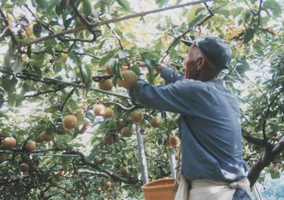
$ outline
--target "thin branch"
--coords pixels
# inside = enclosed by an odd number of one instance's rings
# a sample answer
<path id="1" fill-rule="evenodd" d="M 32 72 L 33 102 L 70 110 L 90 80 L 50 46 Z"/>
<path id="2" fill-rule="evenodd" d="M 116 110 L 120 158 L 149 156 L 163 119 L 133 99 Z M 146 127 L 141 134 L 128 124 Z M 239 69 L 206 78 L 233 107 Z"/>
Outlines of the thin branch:
<path id="1" fill-rule="evenodd" d="M 66 98 L 64 102 L 63 102 L 61 107 L 60 110 L 62 112 L 66 103 L 67 103 L 68 99 L 71 98 L 72 94 L 74 93 L 75 89 L 73 88 Z"/>
<path id="2" fill-rule="evenodd" d="M 14 47 L 18 47 L 18 42 L 12 31 L 11 32 L 10 28 L 8 28 L 7 31 L 8 35 L 10 36 L 12 40 L 14 45 L 17 45 Z M 6 17 L 2 9 L 0 7 L 0 12 L 1 18 L 5 19 L 4 22 L 7 28 L 8 27 L 10 27 L 9 22 Z"/>
<path id="3" fill-rule="evenodd" d="M 49 152 L 64 151 L 69 151 L 73 149 L 70 147 L 65 147 L 63 148 L 59 148 L 43 149 L 37 149 L 30 152 L 32 154 L 44 153 Z M 0 147 L 1 153 L 9 151 L 9 152 L 18 153 L 26 153 L 26 150 L 20 149 L 2 149 L 2 147 Z"/>
<path id="4" fill-rule="evenodd" d="M 59 88 L 52 90 L 48 90 L 41 92 L 36 93 L 31 95 L 25 95 L 24 98 L 31 98 L 39 96 L 43 94 L 55 93 L 59 91 L 64 89 L 66 87 L 61 88 L 63 87 L 59 87 Z"/>
<path id="5" fill-rule="evenodd" d="M 270 109 L 272 105 L 275 101 L 277 99 L 278 95 L 282 94 L 283 90 L 284 92 L 284 88 L 283 86 L 277 94 L 276 92 L 276 94 L 269 104 L 266 110 L 266 111 L 263 116 L 262 131 L 264 141 L 267 141 L 266 132 L 266 124 L 267 118 L 270 112 Z"/>
<path id="6" fill-rule="evenodd" d="M 161 62 L 162 64 L 164 60 L 168 55 L 170 51 L 170 50 L 176 43 L 177 42 L 187 34 L 191 31 L 192 31 L 193 28 L 190 28 L 190 29 L 186 31 L 177 37 L 176 37 L 172 43 L 165 52 L 165 54 L 161 60 Z M 207 1 L 204 2 L 206 8 L 209 13 L 209 14 L 205 19 L 198 23 L 195 27 L 197 27 L 201 25 L 211 18 L 211 17 L 215 16 L 214 15 L 205 2 Z"/>
<path id="7" fill-rule="evenodd" d="M 91 57 L 95 59 L 101 60 L 101 58 L 95 56 L 89 53 L 84 53 L 76 52 L 74 51 L 73 53 L 80 56 L 87 56 Z M 32 51 L 31 53 L 35 54 L 39 54 L 46 53 L 46 51 L 44 48 L 43 50 L 37 51 Z M 64 53 L 68 54 L 69 52 L 70 51 L 56 50 L 54 51 L 57 53 Z M 22 54 L 27 54 L 27 52 L 23 51 L 18 51 Z"/>
<path id="8" fill-rule="evenodd" d="M 223 79 L 224 80 L 226 80 L 234 70 L 236 68 L 237 64 L 233 66 L 228 73 L 228 74 L 225 75 Z"/>
<path id="9" fill-rule="evenodd" d="M 78 173 L 83 174 L 84 174 L 99 175 L 105 177 L 106 178 L 110 178 L 106 173 L 93 171 L 85 169 L 80 169 L 79 168 Z"/>
<path id="10" fill-rule="evenodd" d="M 140 106 L 136 105 L 132 106 L 133 107 L 126 107 L 119 103 L 115 102 L 105 102 L 102 104 L 109 105 L 115 105 L 121 108 L 122 110 L 127 111 L 132 111 L 138 108 Z"/>
<path id="11" fill-rule="evenodd" d="M 110 75 L 103 75 L 101 76 L 93 76 L 92 79 L 94 82 L 98 82 L 108 79 L 110 79 L 114 76 Z"/>
<path id="12" fill-rule="evenodd" d="M 30 8 L 29 8 L 27 4 L 24 4 L 24 7 L 28 10 L 38 23 L 39 23 L 47 30 L 52 34 L 55 33 L 51 30 L 50 29 L 48 26 L 48 25 L 45 24 L 40 22 L 40 21 Z"/>
<path id="13" fill-rule="evenodd" d="M 18 77 L 16 78 L 31 80 L 38 82 L 41 82 L 45 84 L 59 84 L 62 86 L 70 86 L 78 88 L 87 88 L 84 85 L 72 82 L 68 82 L 56 79 L 54 79 L 46 77 L 38 77 L 37 75 L 31 74 L 27 74 L 33 76 L 29 76 L 20 74 L 15 74 L 0 67 L 0 72 L 12 75 Z M 101 93 L 108 95 L 110 95 L 126 99 L 131 99 L 129 98 L 131 97 L 120 94 L 110 92 L 94 88 L 89 88 L 89 90 Z"/>
<path id="14" fill-rule="evenodd" d="M 265 99 L 267 103 L 269 102 L 267 98 L 264 93 L 258 85 L 254 82 L 246 75 L 245 74 L 246 79 L 248 79 L 252 84 L 256 86 L 256 87 L 261 93 Z"/>
<path id="15" fill-rule="evenodd" d="M 264 147 L 266 145 L 263 144 L 263 140 L 259 138 L 253 136 L 249 134 L 250 135 L 243 135 L 243 137 L 248 143 L 255 144 L 255 145 Z"/>
<path id="16" fill-rule="evenodd" d="M 260 0 L 259 4 L 258 17 L 258 24 L 260 27 L 261 19 L 261 13 L 263 0 Z"/>
<path id="17" fill-rule="evenodd" d="M 119 181 L 130 184 L 137 184 L 139 181 L 140 180 L 135 177 L 121 177 L 111 171 L 108 170 L 101 167 L 97 166 L 98 165 L 87 161 L 83 153 L 76 151 L 71 151 L 66 153 L 77 154 L 80 156 L 80 160 L 82 163 L 83 164 L 91 167 L 97 170 L 106 174 L 115 181 Z"/>
<path id="18" fill-rule="evenodd" d="M 123 47 L 120 39 L 114 30 L 113 31 L 108 23 L 107 25 L 108 29 L 110 30 L 117 40 L 119 44 L 121 50 L 123 50 Z M 99 19 L 102 21 L 103 21 L 100 17 Z"/>
<path id="19" fill-rule="evenodd" d="M 96 39 L 96 34 L 93 29 L 91 25 L 85 17 L 83 17 L 83 16 L 78 10 L 73 0 L 70 0 L 70 3 L 73 10 L 75 14 L 84 24 L 85 26 L 86 24 L 87 29 L 95 36 L 94 39 L 95 37 L 94 42 Z"/>
<path id="20" fill-rule="evenodd" d="M 90 25 L 92 28 L 97 27 L 104 25 L 121 21 L 133 18 L 142 17 L 151 14 L 165 11 L 174 9 L 181 8 L 186 6 L 190 6 L 207 2 L 211 1 L 213 0 L 203 0 L 199 1 L 191 2 L 173 6 L 168 7 L 154 10 L 152 10 L 140 13 L 133 14 L 121 17 L 119 17 L 104 21 L 95 23 Z M 81 31 L 87 29 L 87 25 L 64 31 L 52 34 L 53 35 L 46 36 L 39 38 L 37 38 L 28 42 L 22 44 L 21 46 L 28 46 L 32 44 L 38 43 L 44 41 L 55 38 L 57 38 L 64 35 L 73 33 Z"/>
<path id="21" fill-rule="evenodd" d="M 275 156 L 281 153 L 284 149 L 284 135 L 280 140 L 278 144 L 272 149 L 272 154 Z"/>
<path id="22" fill-rule="evenodd" d="M 257 14 L 257 13 L 254 12 L 247 1 L 248 0 L 244 0 L 249 9 L 254 16 L 258 15 Z"/>

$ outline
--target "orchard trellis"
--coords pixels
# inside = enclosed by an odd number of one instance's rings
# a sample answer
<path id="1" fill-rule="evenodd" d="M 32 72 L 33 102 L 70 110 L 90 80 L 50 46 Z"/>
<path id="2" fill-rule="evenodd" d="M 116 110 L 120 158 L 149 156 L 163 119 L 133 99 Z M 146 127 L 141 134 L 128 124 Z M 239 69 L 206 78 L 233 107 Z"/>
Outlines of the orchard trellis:
<path id="1" fill-rule="evenodd" d="M 281 20 L 283 5 L 276 0 L 239 0 L 235 2 L 213 1 L 201 1 L 189 2 L 178 0 L 174 3 L 166 0 L 140 1 L 138 13 L 128 0 L 112 0 L 96 1 L 80 0 L 21 1 L 5 0 L 1 2 L 0 15 L 0 43 L 8 51 L 3 53 L 3 60 L 0 64 L 1 141 L 10 136 L 17 139 L 17 145 L 11 149 L 0 147 L 1 172 L 0 177 L 0 196 L 4 198 L 60 199 L 65 198 L 98 198 L 121 199 L 127 196 L 141 196 L 141 183 L 154 179 L 171 176 L 175 164 L 173 148 L 168 147 L 167 141 L 170 136 L 177 135 L 176 115 L 148 109 L 131 101 L 125 91 L 117 86 L 112 92 L 98 89 L 98 82 L 111 78 L 115 87 L 124 65 L 155 85 L 162 82 L 151 68 L 164 61 L 176 70 L 181 68 L 186 49 L 179 39 L 187 39 L 191 36 L 210 34 L 216 35 L 227 40 L 231 46 L 234 57 L 230 70 L 221 75 L 227 83 L 239 96 L 241 103 L 244 139 L 244 156 L 252 168 L 249 175 L 251 186 L 265 173 L 270 173 L 275 179 L 283 168 L 283 152 L 284 148 L 283 133 L 283 57 L 282 53 L 283 35 L 283 25 L 276 23 Z M 92 111 L 94 104 L 103 104 L 113 110 L 114 114 L 111 118 L 95 117 Z M 63 130 L 62 119 L 71 113 L 78 118 L 78 126 L 73 130 Z M 49 139 L 37 144 L 37 148 L 29 152 L 25 148 L 27 142 L 41 137 L 42 131 L 46 132 L 44 137 Z M 121 137 L 121 129 L 126 126 L 130 127 L 137 136 L 129 138 Z M 135 124 L 130 117 L 132 110 L 144 114 L 144 120 Z M 159 128 L 152 128 L 151 119 L 158 116 L 162 122 Z M 254 75 L 254 80 L 250 80 L 244 73 L 249 70 L 263 73 Z M 23 173 L 18 170 L 21 163 L 28 163 L 30 170 Z M 107 75 L 104 67 L 107 62 L 114 75 Z M 136 61 L 146 62 L 146 68 L 139 68 Z M 238 85 L 245 86 L 249 94 L 243 93 L 244 88 L 232 87 Z M 155 6 L 155 9 L 143 9 L 143 5 Z M 34 108 L 24 108 L 31 104 Z M 119 171 L 123 166 L 125 171 Z M 170 168 L 169 161 L 173 164 Z"/>

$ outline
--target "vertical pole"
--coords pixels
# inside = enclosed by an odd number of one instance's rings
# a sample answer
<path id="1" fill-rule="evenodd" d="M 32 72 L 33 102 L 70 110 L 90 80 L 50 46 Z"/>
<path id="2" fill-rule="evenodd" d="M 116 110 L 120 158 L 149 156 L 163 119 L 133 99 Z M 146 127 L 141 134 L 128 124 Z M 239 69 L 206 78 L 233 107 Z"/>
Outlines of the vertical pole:
<path id="1" fill-rule="evenodd" d="M 147 166 L 146 157 L 143 144 L 143 138 L 139 131 L 139 128 L 137 124 L 135 126 L 136 128 L 136 132 L 137 140 L 139 155 L 140 164 L 140 168 L 142 172 L 142 176 L 143 184 L 145 184 L 149 182 Z"/>
<path id="2" fill-rule="evenodd" d="M 176 178 L 176 172 L 175 167 L 176 169 L 176 164 L 175 153 L 172 147 L 170 149 L 170 154 L 169 152 L 171 170 L 172 176 L 174 178 Z"/>

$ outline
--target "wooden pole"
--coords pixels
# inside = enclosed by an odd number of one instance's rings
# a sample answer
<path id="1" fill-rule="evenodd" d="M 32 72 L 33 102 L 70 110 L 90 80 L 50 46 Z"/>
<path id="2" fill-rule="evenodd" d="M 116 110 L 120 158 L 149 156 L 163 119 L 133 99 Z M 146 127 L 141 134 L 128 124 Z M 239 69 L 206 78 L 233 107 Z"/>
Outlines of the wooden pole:
<path id="1" fill-rule="evenodd" d="M 136 131 L 137 140 L 139 155 L 140 164 L 140 168 L 142 173 L 142 178 L 143 184 L 145 184 L 149 182 L 148 173 L 146 158 L 145 152 L 143 144 L 143 138 L 139 131 L 139 129 L 138 125 L 135 125 Z"/>

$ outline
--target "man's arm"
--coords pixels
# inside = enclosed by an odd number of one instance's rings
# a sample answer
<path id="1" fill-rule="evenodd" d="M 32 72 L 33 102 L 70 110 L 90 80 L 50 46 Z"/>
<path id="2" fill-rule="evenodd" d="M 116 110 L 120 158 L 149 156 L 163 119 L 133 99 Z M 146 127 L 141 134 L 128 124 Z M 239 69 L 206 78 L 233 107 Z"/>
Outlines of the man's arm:
<path id="1" fill-rule="evenodd" d="M 168 83 L 174 83 L 179 80 L 183 80 L 184 78 L 184 74 L 180 72 L 181 73 L 176 73 L 171 69 L 165 65 L 159 65 L 156 69 L 157 72 L 160 72 L 161 77 Z"/>
<path id="2" fill-rule="evenodd" d="M 176 73 L 165 64 L 161 64 L 159 65 L 158 65 L 155 69 L 167 83 L 173 83 L 177 81 L 178 80 L 183 80 L 184 78 L 184 74 L 182 72 Z M 137 62 L 138 66 L 143 67 L 147 66 L 146 65 L 144 62 Z"/>
<path id="3" fill-rule="evenodd" d="M 147 107 L 148 107 L 160 110 L 183 114 L 184 115 L 190 115 L 190 113 L 194 112 L 194 107 L 191 96 L 192 96 L 190 89 L 190 84 L 183 83 L 190 80 L 178 81 L 172 84 L 166 85 L 155 86 L 148 83 L 140 79 L 139 79 L 135 87 L 131 88 L 129 91 L 130 96 L 133 100 L 138 102 Z"/>

